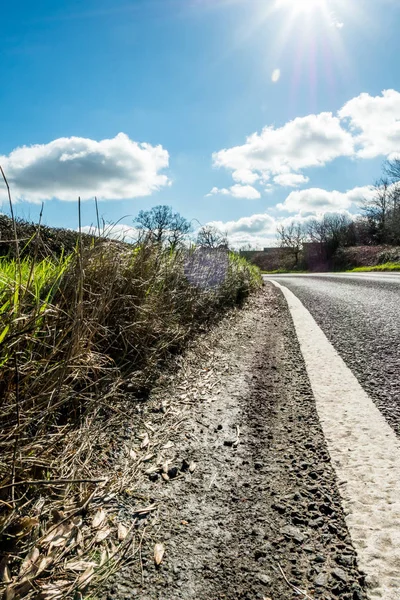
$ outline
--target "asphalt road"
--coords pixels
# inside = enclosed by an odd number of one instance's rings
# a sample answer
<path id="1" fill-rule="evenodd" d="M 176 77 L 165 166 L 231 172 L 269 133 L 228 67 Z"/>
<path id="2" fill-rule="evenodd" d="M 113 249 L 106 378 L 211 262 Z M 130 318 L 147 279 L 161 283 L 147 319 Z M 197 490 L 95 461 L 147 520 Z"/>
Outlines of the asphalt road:
<path id="1" fill-rule="evenodd" d="M 309 311 L 325 334 L 398 435 L 400 436 L 400 274 L 380 273 L 364 273 L 360 274 L 309 274 L 266 276 L 265 279 L 274 279 L 291 290 Z"/>

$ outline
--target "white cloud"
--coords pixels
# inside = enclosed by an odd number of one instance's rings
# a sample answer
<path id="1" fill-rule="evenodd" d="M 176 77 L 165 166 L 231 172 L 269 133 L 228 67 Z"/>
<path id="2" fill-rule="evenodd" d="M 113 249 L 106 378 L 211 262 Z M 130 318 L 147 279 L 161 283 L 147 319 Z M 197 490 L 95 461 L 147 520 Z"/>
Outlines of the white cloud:
<path id="1" fill-rule="evenodd" d="M 101 226 L 101 235 L 106 237 L 121 241 L 129 242 L 133 242 L 137 240 L 139 235 L 140 235 L 140 231 L 136 228 L 123 223 L 118 223 L 116 224 L 106 224 L 103 229 Z M 82 232 L 93 235 L 98 235 L 98 229 L 96 225 L 91 225 L 82 227 Z"/>
<path id="2" fill-rule="evenodd" d="M 357 148 L 357 155 L 362 158 L 371 158 L 381 155 L 388 155 L 399 151 L 400 147 L 400 93 L 391 89 L 383 91 L 381 96 L 373 97 L 366 93 L 362 93 L 345 104 L 339 112 L 340 119 L 347 119 L 351 130 L 354 135 Z"/>
<path id="3" fill-rule="evenodd" d="M 329 191 L 319 188 L 313 188 L 291 192 L 283 203 L 276 206 L 280 210 L 299 214 L 333 212 L 342 212 L 347 210 L 353 205 L 358 205 L 362 202 L 364 198 L 371 197 L 374 190 L 369 186 L 355 188 L 343 193 L 335 190 Z"/>
<path id="4" fill-rule="evenodd" d="M 216 195 L 220 194 L 223 195 L 228 195 L 236 198 L 249 199 L 257 199 L 261 197 L 260 192 L 255 188 L 249 185 L 245 185 L 235 184 L 228 189 L 226 188 L 220 188 L 214 187 L 207 196 Z"/>
<path id="5" fill-rule="evenodd" d="M 237 170 L 232 173 L 232 177 L 234 181 L 243 184 L 250 184 L 250 185 L 254 183 L 260 178 L 258 177 L 260 176 L 248 169 L 240 169 L 238 170 Z"/>
<path id="6" fill-rule="evenodd" d="M 67 201 L 76 201 L 79 195 L 84 200 L 96 196 L 100 199 L 120 199 L 147 196 L 170 183 L 168 177 L 161 172 L 169 165 L 169 154 L 163 147 L 132 141 L 126 134 L 120 133 L 114 138 L 97 141 L 91 139 L 75 137 L 57 139 L 47 144 L 19 147 L 6 156 L 0 156 L 0 160 L 7 177 L 15 199 L 35 202 L 56 198 Z"/>
<path id="7" fill-rule="evenodd" d="M 281 74 L 281 73 L 280 69 L 274 69 L 272 73 L 271 78 L 272 82 L 275 83 L 279 81 Z"/>
<path id="8" fill-rule="evenodd" d="M 291 173 L 284 174 L 278 175 L 274 177 L 274 182 L 281 186 L 286 187 L 297 187 L 308 182 L 309 178 L 300 174 Z"/>
<path id="9" fill-rule="evenodd" d="M 227 233 L 231 246 L 236 247 L 240 247 L 249 244 L 253 246 L 263 247 L 269 245 L 270 239 L 275 240 L 276 224 L 275 219 L 266 213 L 252 215 L 248 217 L 243 217 L 235 221 L 221 222 L 223 221 L 214 221 L 208 224 L 216 227 L 222 231 Z"/>
<path id="10" fill-rule="evenodd" d="M 264 128 L 260 134 L 256 133 L 249 136 L 243 145 L 221 150 L 213 154 L 213 162 L 215 167 L 222 167 L 235 171 L 245 170 L 263 178 L 274 175 L 288 174 L 309 167 L 322 166 L 340 156 L 351 156 L 354 152 L 354 145 L 352 135 L 341 127 L 339 118 L 328 112 L 296 118 L 278 129 L 272 126 Z"/>

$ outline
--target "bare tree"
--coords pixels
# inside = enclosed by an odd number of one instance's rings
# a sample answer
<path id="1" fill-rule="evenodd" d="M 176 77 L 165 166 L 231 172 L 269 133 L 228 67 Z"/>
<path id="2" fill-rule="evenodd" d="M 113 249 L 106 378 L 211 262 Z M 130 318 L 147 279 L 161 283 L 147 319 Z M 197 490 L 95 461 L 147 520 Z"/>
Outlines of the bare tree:
<path id="1" fill-rule="evenodd" d="M 197 237 L 196 244 L 201 247 L 211 248 L 215 248 L 228 247 L 228 241 L 227 234 L 220 231 L 217 227 L 210 225 L 204 225 L 199 231 Z"/>
<path id="2" fill-rule="evenodd" d="M 291 223 L 285 226 L 281 225 L 277 227 L 277 234 L 280 247 L 289 249 L 293 255 L 295 263 L 294 267 L 297 267 L 299 263 L 299 256 L 306 238 L 306 233 L 302 224 L 298 222 L 292 221 Z"/>
<path id="3" fill-rule="evenodd" d="M 191 224 L 183 217 L 178 213 L 173 213 L 171 206 L 159 205 L 147 211 L 141 210 L 134 221 L 135 226 L 147 234 L 154 241 L 159 244 L 168 243 L 170 246 L 175 247 L 182 243 L 185 237 L 189 232 L 191 228 Z"/>

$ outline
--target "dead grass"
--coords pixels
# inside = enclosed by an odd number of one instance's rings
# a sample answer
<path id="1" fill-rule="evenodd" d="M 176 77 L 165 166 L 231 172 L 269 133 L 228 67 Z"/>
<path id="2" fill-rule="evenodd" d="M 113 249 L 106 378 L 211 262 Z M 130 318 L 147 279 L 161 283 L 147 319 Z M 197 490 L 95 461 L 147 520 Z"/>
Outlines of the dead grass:
<path id="1" fill-rule="evenodd" d="M 136 448 L 124 448 L 120 469 L 115 471 L 116 451 L 113 436 L 133 416 L 126 413 L 126 394 L 144 399 L 170 357 L 182 351 L 191 339 L 260 285 L 259 271 L 234 255 L 206 255 L 198 251 L 173 251 L 143 240 L 134 246 L 129 247 L 101 241 L 85 246 L 79 243 L 72 255 L 47 258 L 45 267 L 34 247 L 29 259 L 3 263 L 0 293 L 0 393 L 3 400 L 0 409 L 0 587 L 6 599 L 29 598 L 55 599 L 76 597 L 92 585 L 100 583 L 128 557 L 132 560 L 139 557 L 144 531 L 135 525 L 129 530 L 109 506 L 115 496 L 129 493 L 143 469 L 143 462 L 151 460 L 168 438 L 168 432 L 138 432 L 142 437 Z M 137 497 L 136 525 L 158 508 L 148 504 L 148 499 Z M 30 242 L 38 245 L 40 234 Z M 215 280 L 217 269 L 224 274 Z"/>

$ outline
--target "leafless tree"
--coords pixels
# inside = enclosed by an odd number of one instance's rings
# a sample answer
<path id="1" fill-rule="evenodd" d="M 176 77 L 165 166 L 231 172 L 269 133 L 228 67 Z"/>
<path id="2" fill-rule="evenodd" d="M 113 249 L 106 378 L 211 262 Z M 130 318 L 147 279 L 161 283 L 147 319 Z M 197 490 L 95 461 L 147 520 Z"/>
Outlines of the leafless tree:
<path id="1" fill-rule="evenodd" d="M 217 227 L 210 225 L 206 225 L 201 227 L 198 233 L 196 243 L 198 246 L 208 248 L 215 248 L 228 247 L 228 241 L 227 234 L 220 231 Z"/>
<path id="2" fill-rule="evenodd" d="M 182 243 L 185 237 L 189 232 L 191 228 L 191 224 L 183 217 L 178 212 L 174 213 L 170 206 L 159 205 L 147 211 L 141 210 L 134 221 L 136 227 L 150 237 L 154 241 L 159 244 L 168 243 L 170 246 L 175 247 Z"/>
<path id="3" fill-rule="evenodd" d="M 299 263 L 299 256 L 307 235 L 303 225 L 293 220 L 290 224 L 277 226 L 277 235 L 280 247 L 289 249 L 293 255 L 296 268 Z"/>

